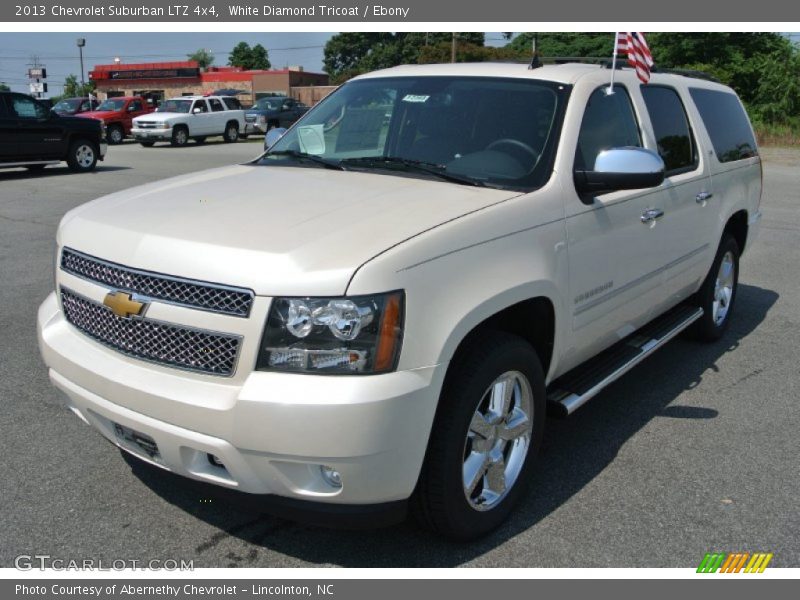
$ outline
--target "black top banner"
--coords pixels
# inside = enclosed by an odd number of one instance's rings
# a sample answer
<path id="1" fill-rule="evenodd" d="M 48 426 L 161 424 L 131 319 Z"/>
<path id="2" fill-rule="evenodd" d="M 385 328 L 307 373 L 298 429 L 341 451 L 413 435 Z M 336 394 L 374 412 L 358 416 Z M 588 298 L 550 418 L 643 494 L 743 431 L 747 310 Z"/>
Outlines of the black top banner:
<path id="1" fill-rule="evenodd" d="M 39 0 L 29 3 L 1 3 L 0 8 L 0 21 L 33 23 L 42 22 L 101 22 L 118 21 L 159 22 L 439 22 L 595 22 L 600 23 L 623 22 L 700 22 L 755 23 L 800 21 L 800 4 L 783 0 L 730 0 L 721 3 L 717 0 L 677 0 L 632 4 L 630 0 L 578 1 L 553 3 L 513 0 L 465 0 L 432 2 L 428 0 L 384 0 L 377 2 L 365 0 L 218 1 L 212 0 L 180 0 L 169 2 L 154 0 Z"/>

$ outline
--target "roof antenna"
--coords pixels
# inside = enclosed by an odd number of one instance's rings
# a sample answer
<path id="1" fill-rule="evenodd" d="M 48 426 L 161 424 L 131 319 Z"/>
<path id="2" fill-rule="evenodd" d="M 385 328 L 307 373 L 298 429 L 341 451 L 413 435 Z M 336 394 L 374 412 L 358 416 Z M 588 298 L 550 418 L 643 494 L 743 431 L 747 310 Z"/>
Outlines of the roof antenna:
<path id="1" fill-rule="evenodd" d="M 532 58 L 531 62 L 528 67 L 529 71 L 530 70 L 539 68 L 543 66 L 539 58 L 539 54 L 537 48 L 537 33 L 534 33 L 532 40 Z"/>

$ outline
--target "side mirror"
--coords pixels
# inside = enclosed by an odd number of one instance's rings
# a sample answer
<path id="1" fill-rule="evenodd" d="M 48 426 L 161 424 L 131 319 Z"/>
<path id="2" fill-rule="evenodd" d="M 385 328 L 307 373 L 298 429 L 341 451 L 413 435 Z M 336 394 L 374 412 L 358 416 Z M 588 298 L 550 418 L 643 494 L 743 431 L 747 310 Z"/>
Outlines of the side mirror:
<path id="1" fill-rule="evenodd" d="M 201 108 L 195 107 L 192 111 L 193 114 L 198 114 L 202 112 Z"/>
<path id="2" fill-rule="evenodd" d="M 266 151 L 271 147 L 285 134 L 287 130 L 286 128 L 277 127 L 269 130 L 265 137 L 265 142 L 264 147 Z"/>
<path id="3" fill-rule="evenodd" d="M 606 150 L 598 153 L 593 170 L 576 170 L 574 174 L 574 180 L 577 191 L 581 194 L 587 194 L 597 195 L 618 190 L 637 189 L 656 187 L 663 182 L 665 175 L 665 165 L 660 156 L 653 151 L 637 147 L 625 147 Z"/>

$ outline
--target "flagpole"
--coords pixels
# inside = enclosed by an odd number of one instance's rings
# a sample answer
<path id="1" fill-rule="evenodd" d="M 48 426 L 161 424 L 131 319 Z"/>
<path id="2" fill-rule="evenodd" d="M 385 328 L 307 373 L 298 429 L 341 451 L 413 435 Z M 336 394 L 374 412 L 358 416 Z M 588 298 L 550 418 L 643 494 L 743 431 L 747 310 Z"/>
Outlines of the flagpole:
<path id="1" fill-rule="evenodd" d="M 613 48 L 612 59 L 611 74 L 609 87 L 607 88 L 606 93 L 608 95 L 612 95 L 614 92 L 614 80 L 616 68 L 616 63 L 618 50 L 617 45 L 618 47 L 619 32 L 615 32 L 614 44 Z"/>

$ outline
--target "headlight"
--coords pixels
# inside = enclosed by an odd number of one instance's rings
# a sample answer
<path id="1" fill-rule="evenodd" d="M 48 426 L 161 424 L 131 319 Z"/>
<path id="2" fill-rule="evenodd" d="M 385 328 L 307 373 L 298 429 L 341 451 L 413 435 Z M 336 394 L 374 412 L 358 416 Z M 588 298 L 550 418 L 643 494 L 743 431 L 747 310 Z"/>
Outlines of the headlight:
<path id="1" fill-rule="evenodd" d="M 167 121 L 168 122 L 163 122 L 161 126 L 162 129 L 167 129 L 171 128 L 171 124 Z"/>
<path id="2" fill-rule="evenodd" d="M 277 298 L 273 301 L 265 329 L 257 363 L 257 370 L 267 370 L 329 374 L 368 374 L 390 371 L 396 368 L 402 339 L 403 317 L 403 291 L 378 295 L 337 298 Z"/>

